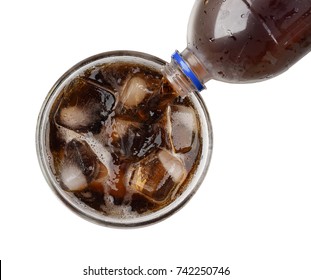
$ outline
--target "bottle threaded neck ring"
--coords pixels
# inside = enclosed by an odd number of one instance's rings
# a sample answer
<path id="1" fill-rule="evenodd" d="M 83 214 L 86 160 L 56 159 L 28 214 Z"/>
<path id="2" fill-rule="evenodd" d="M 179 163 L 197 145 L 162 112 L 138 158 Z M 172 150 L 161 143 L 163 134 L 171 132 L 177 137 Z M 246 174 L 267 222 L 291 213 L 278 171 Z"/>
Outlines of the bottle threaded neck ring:
<path id="1" fill-rule="evenodd" d="M 205 87 L 200 81 L 196 75 L 188 65 L 182 57 L 180 53 L 176 50 L 173 54 L 171 58 L 179 65 L 182 71 L 190 80 L 194 86 L 199 92 L 206 88 Z"/>

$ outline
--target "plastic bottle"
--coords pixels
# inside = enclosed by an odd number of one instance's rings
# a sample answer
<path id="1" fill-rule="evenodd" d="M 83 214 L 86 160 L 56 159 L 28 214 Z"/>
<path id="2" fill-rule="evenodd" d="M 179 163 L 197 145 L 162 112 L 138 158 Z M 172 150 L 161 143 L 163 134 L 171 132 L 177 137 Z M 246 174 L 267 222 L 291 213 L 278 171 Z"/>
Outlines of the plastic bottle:
<path id="1" fill-rule="evenodd" d="M 275 76 L 285 71 L 311 50 L 311 0 L 196 0 L 193 8 L 188 27 L 188 46 L 181 54 L 177 51 L 173 54 L 171 63 L 166 65 L 163 71 L 172 84 L 182 95 L 194 90 L 199 91 L 205 88 L 204 83 L 211 79 L 234 83 L 245 83 L 261 81 Z"/>

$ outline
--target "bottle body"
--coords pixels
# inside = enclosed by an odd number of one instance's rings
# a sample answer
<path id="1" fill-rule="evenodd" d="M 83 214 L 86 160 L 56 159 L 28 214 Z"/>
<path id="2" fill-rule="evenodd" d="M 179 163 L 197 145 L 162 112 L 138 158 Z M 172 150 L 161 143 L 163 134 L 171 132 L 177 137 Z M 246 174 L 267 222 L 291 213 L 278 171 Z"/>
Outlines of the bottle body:
<path id="1" fill-rule="evenodd" d="M 188 47 L 182 54 L 191 52 L 201 63 L 209 74 L 201 78 L 203 84 L 211 78 L 222 81 L 236 83 L 255 82 L 271 78 L 285 71 L 311 50 L 311 0 L 196 0 L 190 19 L 188 29 Z M 191 61 L 186 61 L 195 73 L 196 65 L 191 65 Z M 197 73 L 199 78 L 201 73 Z"/>

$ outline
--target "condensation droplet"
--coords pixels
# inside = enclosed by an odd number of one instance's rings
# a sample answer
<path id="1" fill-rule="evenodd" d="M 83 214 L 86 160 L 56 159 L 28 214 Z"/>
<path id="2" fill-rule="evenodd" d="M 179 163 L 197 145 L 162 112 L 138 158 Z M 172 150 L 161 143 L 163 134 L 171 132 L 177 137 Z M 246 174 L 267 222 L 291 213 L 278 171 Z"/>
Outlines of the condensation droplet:
<path id="1" fill-rule="evenodd" d="M 225 74 L 221 71 L 220 71 L 217 73 L 221 76 L 222 76 L 223 79 L 225 76 Z"/>
<path id="2" fill-rule="evenodd" d="M 234 40 L 235 42 L 237 39 L 233 34 L 231 30 L 227 30 L 229 37 L 229 38 Z"/>

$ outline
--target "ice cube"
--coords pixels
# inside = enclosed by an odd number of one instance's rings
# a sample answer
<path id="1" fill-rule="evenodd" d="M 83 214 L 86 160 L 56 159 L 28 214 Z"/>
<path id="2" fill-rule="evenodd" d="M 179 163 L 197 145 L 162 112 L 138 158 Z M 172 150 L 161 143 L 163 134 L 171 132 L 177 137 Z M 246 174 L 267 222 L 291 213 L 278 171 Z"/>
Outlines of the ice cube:
<path id="1" fill-rule="evenodd" d="M 159 202 L 167 200 L 172 193 L 172 197 L 178 191 L 178 187 L 182 184 L 186 176 L 184 164 L 182 161 L 170 152 L 166 150 L 161 150 L 156 153 L 153 153 L 139 162 L 132 165 L 129 169 L 130 175 L 128 176 L 129 180 L 128 184 L 130 188 L 134 189 L 138 192 L 143 194 L 153 201 Z"/>
<path id="2" fill-rule="evenodd" d="M 87 182 L 87 187 L 78 189 L 75 191 L 72 190 L 77 198 L 78 198 L 87 205 L 94 209 L 99 210 L 104 200 L 105 187 L 105 183 L 108 175 L 107 168 L 102 164 L 98 162 L 99 168 L 98 167 L 98 172 L 96 176 L 94 176 L 93 180 L 89 182 Z"/>
<path id="3" fill-rule="evenodd" d="M 92 190 L 88 190 L 88 188 L 82 191 L 76 192 L 73 194 L 84 203 L 90 207 L 97 210 L 100 210 L 102 205 L 104 201 L 104 196 L 102 190 L 100 191 Z"/>
<path id="4" fill-rule="evenodd" d="M 125 118 L 121 116 L 117 116 L 107 120 L 103 126 L 102 130 L 99 134 L 95 136 L 99 141 L 106 144 L 106 146 L 112 148 L 119 156 L 128 158 L 129 157 L 135 157 L 141 158 L 154 151 L 161 145 L 161 132 L 158 125 L 150 125 Z"/>
<path id="5" fill-rule="evenodd" d="M 58 132 L 58 136 L 64 141 L 67 143 L 71 142 L 72 140 L 81 138 L 80 134 L 72 130 L 62 126 L 58 126 L 57 128 Z"/>
<path id="6" fill-rule="evenodd" d="M 121 94 L 121 102 L 127 107 L 134 107 L 140 104 L 144 99 L 148 93 L 147 85 L 143 78 L 136 76 L 128 80 Z"/>
<path id="7" fill-rule="evenodd" d="M 65 90 L 64 95 L 61 100 L 55 114 L 55 120 L 57 124 L 78 132 L 89 132 L 98 133 L 101 128 L 101 123 L 106 120 L 108 116 L 113 110 L 115 103 L 115 98 L 113 93 L 91 81 L 87 81 L 78 78 L 71 82 Z"/>
<path id="8" fill-rule="evenodd" d="M 86 111 L 76 106 L 71 106 L 73 107 L 65 107 L 60 110 L 59 121 L 59 123 L 68 128 L 75 130 L 80 130 L 84 128 L 86 128 L 96 121 L 92 116 L 92 115 L 91 111 Z"/>
<path id="9" fill-rule="evenodd" d="M 112 125 L 112 137 L 114 140 L 118 140 L 124 137 L 128 131 L 128 130 L 139 129 L 141 126 L 142 125 L 138 122 L 128 120 L 120 118 L 121 117 L 116 117 Z"/>
<path id="10" fill-rule="evenodd" d="M 108 173 L 107 168 L 101 163 L 99 161 L 96 156 L 86 142 L 74 139 L 67 144 L 65 150 L 64 157 L 60 171 L 60 178 L 64 188 L 70 191 L 79 191 L 83 190 L 88 187 L 88 185 L 97 180 L 100 180 L 105 177 Z"/>
<path id="11" fill-rule="evenodd" d="M 89 145 L 93 152 L 96 156 L 98 161 L 98 165 L 104 167 L 104 172 L 103 170 L 101 177 L 100 175 L 101 169 L 100 169 L 95 181 L 92 182 L 90 186 L 98 186 L 102 188 L 104 187 L 105 192 L 113 195 L 114 197 L 119 199 L 124 197 L 125 191 L 122 179 L 124 171 L 121 163 L 120 165 L 120 159 L 115 153 L 115 149 L 111 147 L 104 145 L 102 141 L 96 137 L 91 135 L 86 135 L 85 140 Z"/>
<path id="12" fill-rule="evenodd" d="M 131 126 L 127 129 L 126 134 L 120 139 L 121 149 L 125 156 L 130 157 L 142 158 L 145 157 L 158 149 L 162 142 L 160 130 L 157 126 L 147 125 L 143 125 L 137 128 L 138 127 Z"/>
<path id="13" fill-rule="evenodd" d="M 87 182 L 86 177 L 78 166 L 70 164 L 65 164 L 62 169 L 61 174 L 61 180 L 62 182 L 69 191 L 80 191 L 86 188 L 87 186 Z"/>
<path id="14" fill-rule="evenodd" d="M 185 153 L 191 150 L 195 137 L 198 132 L 198 125 L 196 116 L 195 112 L 191 107 L 187 107 L 182 105 L 174 105 L 170 107 L 170 115 L 169 122 L 168 126 L 170 126 L 169 132 L 172 145 L 174 148 L 175 152 Z"/>
<path id="15" fill-rule="evenodd" d="M 173 180 L 175 183 L 179 183 L 183 178 L 185 174 L 185 170 L 182 162 L 175 156 L 171 153 L 165 150 L 161 150 L 158 154 L 158 156 L 159 160 L 164 168 L 168 174 Z"/>
<path id="16" fill-rule="evenodd" d="M 130 204 L 132 211 L 135 211 L 140 214 L 146 212 L 151 209 L 155 208 L 157 205 L 155 202 L 151 201 L 146 197 L 143 195 L 139 193 L 134 193 L 131 198 L 131 202 Z"/>

